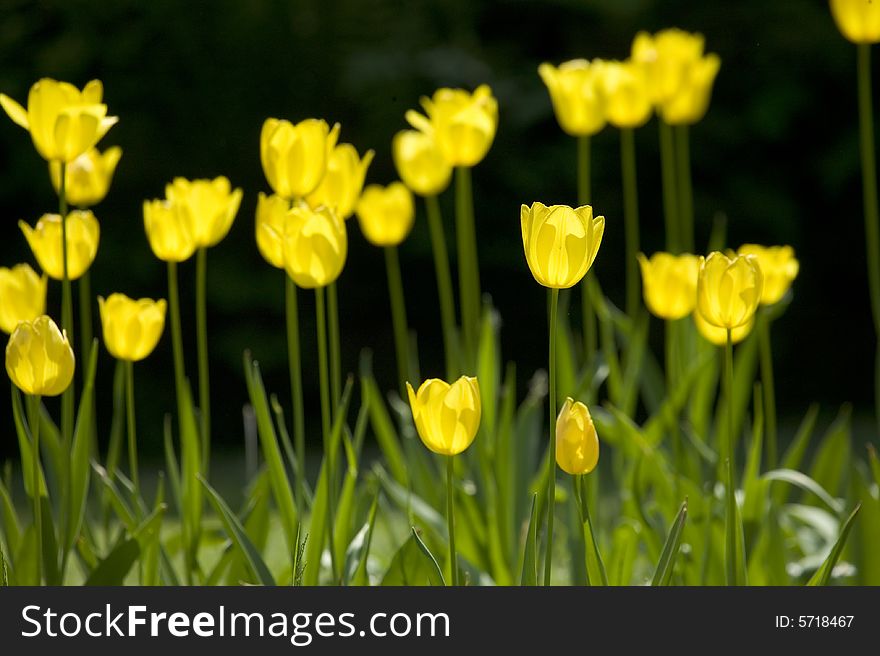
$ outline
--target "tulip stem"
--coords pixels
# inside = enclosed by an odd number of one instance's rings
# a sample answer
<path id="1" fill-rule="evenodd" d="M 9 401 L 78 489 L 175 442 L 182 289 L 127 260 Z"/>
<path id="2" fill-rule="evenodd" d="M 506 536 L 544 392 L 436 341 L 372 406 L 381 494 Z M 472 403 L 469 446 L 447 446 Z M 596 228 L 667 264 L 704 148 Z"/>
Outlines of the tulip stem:
<path id="1" fill-rule="evenodd" d="M 408 354 L 408 331 L 404 292 L 397 248 L 394 246 L 384 247 L 391 311 L 396 353 L 399 386 L 401 398 L 406 398 L 406 383 L 410 374 Z"/>
<path id="2" fill-rule="evenodd" d="M 327 310 L 330 372 L 332 407 L 334 411 L 341 398 L 341 359 L 340 328 L 338 304 L 337 284 L 335 280 L 327 286 Z"/>
<path id="3" fill-rule="evenodd" d="M 633 128 L 622 128 L 620 132 L 621 140 L 621 158 L 624 198 L 624 214 L 626 265 L 626 310 L 629 317 L 635 317 L 639 307 L 639 284 L 637 255 L 639 251 L 639 220 L 635 141 Z"/>
<path id="4" fill-rule="evenodd" d="M 665 350 L 667 398 L 672 400 L 678 377 L 676 344 L 679 336 L 679 320 L 666 320 L 665 325 Z M 673 458 L 677 472 L 682 472 L 681 464 L 681 440 L 678 414 L 674 407 L 674 403 L 670 403 L 670 427 Z M 679 480 L 676 476 L 676 487 Z M 676 489 L 676 498 L 679 491 Z"/>
<path id="5" fill-rule="evenodd" d="M 425 201 L 436 274 L 442 326 L 447 380 L 453 380 L 457 377 L 459 372 L 456 363 L 458 359 L 456 346 L 454 296 L 446 243 L 439 203 L 436 196 L 427 196 Z"/>
<path id="6" fill-rule="evenodd" d="M 724 364 L 725 395 L 727 408 L 727 426 L 725 446 L 722 452 L 726 462 L 726 479 L 725 483 L 726 497 L 726 563 L 727 585 L 736 585 L 739 578 L 738 572 L 737 553 L 735 482 L 734 445 L 733 374 L 733 348 L 731 330 L 728 327 L 725 351 Z"/>
<path id="7" fill-rule="evenodd" d="M 33 510 L 36 539 L 36 562 L 37 586 L 42 584 L 43 541 L 42 532 L 40 474 L 39 425 L 40 403 L 40 395 L 26 395 L 28 422 L 32 439 L 32 490 Z"/>
<path id="8" fill-rule="evenodd" d="M 304 406 L 302 384 L 302 373 L 297 295 L 296 285 L 290 277 L 285 274 L 286 284 L 285 296 L 287 339 L 289 370 L 292 400 L 293 423 L 295 452 L 298 467 L 297 486 L 297 500 L 301 517 L 303 515 L 305 500 L 305 478 L 306 474 L 305 459 L 305 441 Z"/>
<path id="9" fill-rule="evenodd" d="M 585 361 L 589 367 L 594 361 L 598 343 L 595 312 L 590 299 L 589 280 L 593 273 L 589 270 L 580 283 Z M 589 205 L 591 201 L 591 142 L 589 136 L 579 136 L 577 140 L 577 194 L 579 206 Z"/>
<path id="10" fill-rule="evenodd" d="M 469 168 L 462 166 L 455 169 L 456 187 L 456 235 L 457 241 L 461 313 L 466 359 L 470 362 L 475 356 L 477 331 L 480 318 L 480 287 L 472 191 L 471 172 Z"/>
<path id="11" fill-rule="evenodd" d="M 128 443 L 129 466 L 131 478 L 135 491 L 137 497 L 140 498 L 140 490 L 137 451 L 134 386 L 133 365 L 133 361 L 125 361 L 124 365 L 125 369 L 126 403 Z"/>
<path id="12" fill-rule="evenodd" d="M 694 224 L 693 198 L 689 138 L 689 129 L 687 125 L 679 125 L 674 127 L 676 170 L 676 179 L 678 190 L 678 203 L 680 223 L 680 240 L 681 248 L 686 252 L 693 252 L 695 247 Z"/>
<path id="13" fill-rule="evenodd" d="M 66 195 L 66 181 L 67 163 L 63 161 L 60 164 L 59 205 L 59 212 L 61 219 L 62 243 L 62 329 L 66 331 L 69 342 L 74 344 L 74 334 L 71 281 L 69 275 L 67 233 L 67 219 L 68 207 Z M 74 419 L 74 382 L 62 393 L 62 435 L 65 443 L 69 449 L 72 439 Z"/>
<path id="14" fill-rule="evenodd" d="M 548 510 L 547 525 L 547 541 L 545 557 L 544 580 L 544 585 L 549 587 L 551 579 L 553 536 L 553 529 L 555 510 L 556 471 L 556 406 L 557 402 L 556 383 L 556 354 L 558 303 L 559 291 L 556 287 L 550 290 L 549 348 L 549 401 L 550 429 L 549 433 L 550 445 L 550 453 L 548 463 L 547 503 Z"/>
<path id="15" fill-rule="evenodd" d="M 777 459 L 777 423 L 772 351 L 770 335 L 770 319 L 769 314 L 766 310 L 762 310 L 757 317 L 761 368 L 761 378 L 763 386 L 764 398 L 765 436 L 767 446 L 767 463 L 768 469 L 776 469 Z"/>
<path id="16" fill-rule="evenodd" d="M 677 199 L 675 167 L 676 160 L 675 155 L 674 139 L 672 127 L 661 118 L 658 118 L 660 145 L 662 183 L 667 250 L 674 254 L 679 252 L 678 203 Z"/>
<path id="17" fill-rule="evenodd" d="M 449 539 L 449 554 L 452 586 L 459 586 L 457 556 L 455 542 L 454 500 L 454 456 L 450 455 L 447 458 L 447 516 Z"/>
<path id="18" fill-rule="evenodd" d="M 329 445 L 331 416 L 330 405 L 330 396 L 328 366 L 328 354 L 326 324 L 325 295 L 323 287 L 317 287 L 315 291 L 316 303 L 316 321 L 318 348 L 320 397 L 321 409 L 322 429 L 325 457 L 329 457 Z"/>
<path id="19" fill-rule="evenodd" d="M 196 291 L 197 354 L 198 360 L 200 423 L 202 442 L 202 469 L 206 474 L 208 470 L 210 451 L 210 413 L 210 382 L 208 352 L 207 322 L 206 286 L 207 264 L 207 248 L 199 247 L 197 254 Z"/>
<path id="20" fill-rule="evenodd" d="M 177 267 L 177 263 L 173 261 L 167 262 L 169 307 L 176 392 L 178 408 L 178 421 L 182 423 L 184 400 L 185 374 L 181 324 Z"/>

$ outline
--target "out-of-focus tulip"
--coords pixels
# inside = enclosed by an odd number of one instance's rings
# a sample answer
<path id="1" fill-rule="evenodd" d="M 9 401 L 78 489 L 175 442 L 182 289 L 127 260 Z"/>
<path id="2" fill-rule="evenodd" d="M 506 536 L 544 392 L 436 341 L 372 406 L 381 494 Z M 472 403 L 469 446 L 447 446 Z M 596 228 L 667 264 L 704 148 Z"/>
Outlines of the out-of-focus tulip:
<path id="1" fill-rule="evenodd" d="M 426 134 L 417 130 L 402 130 L 395 135 L 392 144 L 394 162 L 401 180 L 415 193 L 424 196 L 436 196 L 447 188 L 451 180 L 452 168 L 444 157 L 432 135 Z"/>
<path id="2" fill-rule="evenodd" d="M 709 323 L 703 318 L 698 309 L 692 313 L 693 319 L 698 331 L 702 337 L 711 343 L 717 346 L 724 346 L 727 342 L 727 329 L 715 326 Z M 731 329 L 731 340 L 732 344 L 737 344 L 746 338 L 751 332 L 754 326 L 755 320 L 753 315 L 744 325 Z"/>
<path id="3" fill-rule="evenodd" d="M 700 268 L 697 291 L 697 309 L 708 323 L 720 328 L 733 329 L 747 324 L 753 317 L 762 295 L 763 285 L 763 275 L 756 257 L 752 255 L 726 255 L 720 252 L 713 252 L 706 258 L 700 258 Z"/>
<path id="4" fill-rule="evenodd" d="M 185 220 L 178 206 L 167 200 L 154 199 L 143 203 L 144 224 L 150 247 L 158 259 L 168 262 L 181 262 L 187 260 L 195 252 L 196 244 L 189 221 Z"/>
<path id="5" fill-rule="evenodd" d="M 600 247 L 605 225 L 604 216 L 594 217 L 591 205 L 574 208 L 563 205 L 546 206 L 538 201 L 531 206 L 521 205 L 521 224 L 524 249 L 528 265 L 536 281 L 549 288 L 568 288 L 578 283 L 590 268 Z"/>
<path id="6" fill-rule="evenodd" d="M 79 278 L 87 271 L 93 262 L 97 253 L 100 235 L 99 223 L 91 211 L 82 211 L 78 210 L 69 213 L 66 220 L 68 277 L 71 281 Z M 43 271 L 55 280 L 63 280 L 64 270 L 62 244 L 62 220 L 59 214 L 44 214 L 33 228 L 23 221 L 19 221 L 19 225 L 26 238 L 33 253 Z"/>
<path id="7" fill-rule="evenodd" d="M 799 271 L 799 263 L 791 246 L 777 246 L 767 247 L 754 244 L 744 244 L 738 250 L 739 255 L 752 255 L 756 257 L 764 279 L 763 291 L 760 302 L 764 305 L 771 305 L 777 303 L 784 296 L 791 286 Z"/>
<path id="8" fill-rule="evenodd" d="M 44 314 L 35 319 L 20 322 L 12 333 L 6 348 L 6 371 L 13 383 L 26 394 L 44 396 L 57 396 L 64 392 L 69 386 L 73 378 L 75 367 L 75 357 L 66 335 L 62 332 L 51 318 Z"/>
<path id="9" fill-rule="evenodd" d="M 327 206 L 332 208 L 340 219 L 348 219 L 354 212 L 364 184 L 367 170 L 374 157 L 374 150 L 368 150 L 361 159 L 352 144 L 344 143 L 336 146 L 330 154 L 326 172 L 319 185 L 306 199 L 311 207 Z"/>
<path id="10" fill-rule="evenodd" d="M 438 454 L 452 456 L 460 453 L 469 447 L 477 433 L 481 418 L 481 398 L 477 377 L 462 376 L 452 384 L 439 379 L 430 379 L 423 382 L 416 393 L 408 382 L 407 389 L 411 408 L 417 431 L 422 441 L 428 449 Z"/>
<path id="11" fill-rule="evenodd" d="M 110 354 L 119 360 L 134 361 L 144 360 L 155 348 L 163 331 L 166 312 L 166 302 L 163 298 L 157 301 L 146 298 L 136 300 L 119 293 L 113 293 L 106 299 L 98 297 L 105 346 Z"/>
<path id="12" fill-rule="evenodd" d="M 71 84 L 43 77 L 32 86 L 29 93 L 27 110 L 5 94 L 0 94 L 0 104 L 14 122 L 30 132 L 37 152 L 48 161 L 71 162 L 94 146 L 119 119 L 107 115 L 107 106 L 102 104 L 103 86 L 99 80 L 91 80 L 81 91 Z"/>
<path id="13" fill-rule="evenodd" d="M 227 177 L 220 176 L 212 180 L 202 179 L 190 181 L 183 178 L 175 178 L 172 183 L 166 186 L 166 196 L 169 202 L 176 205 L 182 220 L 188 224 L 197 248 L 204 248 L 214 246 L 228 234 L 241 203 L 242 192 L 240 188 L 233 190 Z"/>
<path id="14" fill-rule="evenodd" d="M 265 260 L 274 267 L 284 269 L 284 245 L 283 236 L 285 232 L 290 208 L 290 203 L 285 199 L 275 194 L 267 195 L 261 192 L 258 196 L 258 200 L 256 212 L 256 240 L 259 251 Z"/>
<path id="15" fill-rule="evenodd" d="M 692 312 L 696 303 L 696 293 L 700 262 L 697 256 L 690 254 L 673 255 L 665 252 L 658 252 L 649 259 L 640 253 L 638 258 L 642 274 L 644 299 L 648 308 L 654 315 L 663 319 L 672 320 L 683 318 Z"/>
<path id="16" fill-rule="evenodd" d="M 406 114 L 406 118 L 413 127 L 434 138 L 446 161 L 452 166 L 473 167 L 483 159 L 491 146 L 497 129 L 498 119 L 498 105 L 489 85 L 481 85 L 472 93 L 459 89 L 442 88 L 436 91 L 432 98 L 422 97 L 421 102 L 427 116 L 410 109 Z"/>
<path id="17" fill-rule="evenodd" d="M 408 235 L 413 225 L 415 214 L 413 195 L 402 182 L 395 182 L 385 187 L 374 184 L 366 188 L 357 206 L 357 214 L 362 233 L 371 244 L 382 247 L 399 245 Z"/>
<path id="18" fill-rule="evenodd" d="M 596 430 L 588 408 L 582 402 L 575 402 L 569 396 L 563 405 L 559 413 L 556 425 L 556 461 L 559 467 L 568 474 L 575 475 L 586 474 L 592 471 L 598 462 L 599 456 L 599 442 Z"/>
<path id="19" fill-rule="evenodd" d="M 855 43 L 864 43 L 868 44 L 880 42 L 880 4 L 875 0 L 830 0 L 831 11 L 838 28 L 845 38 Z"/>
<path id="20" fill-rule="evenodd" d="M 111 147 L 102 154 L 95 148 L 91 148 L 71 162 L 66 169 L 65 197 L 68 203 L 74 206 L 83 208 L 95 205 L 102 201 L 108 192 L 115 170 L 122 155 L 122 150 L 118 147 Z M 61 173 L 61 163 L 53 159 L 49 164 L 50 176 L 56 193 L 60 193 Z"/>
<path id="21" fill-rule="evenodd" d="M 275 193 L 289 200 L 303 198 L 315 190 L 324 176 L 327 168 L 327 163 L 338 139 L 339 127 L 337 123 L 331 130 L 325 120 L 306 119 L 294 125 L 290 121 L 269 118 L 264 123 L 261 133 L 260 151 L 263 170 L 267 180 Z"/>
<path id="22" fill-rule="evenodd" d="M 617 128 L 636 128 L 648 121 L 652 112 L 652 107 L 645 70 L 631 61 L 609 61 L 604 63 L 600 69 L 601 73 L 602 90 L 606 98 L 606 115 L 609 122 Z"/>
<path id="23" fill-rule="evenodd" d="M 605 62 L 597 59 L 591 62 L 583 59 L 577 59 L 562 63 L 558 68 L 548 63 L 541 64 L 538 69 L 538 73 L 548 89 L 558 123 L 565 132 L 573 136 L 590 136 L 599 132 L 606 124 L 605 96 L 603 90 L 601 69 Z"/>
<path id="24" fill-rule="evenodd" d="M 297 285 L 303 288 L 312 288 L 325 287 L 336 280 L 344 267 L 347 255 L 347 236 L 345 223 L 335 215 L 332 209 L 324 207 L 313 210 L 304 204 L 293 207 L 289 212 L 282 238 L 285 270 Z M 271 226 L 266 225 L 264 229 L 273 231 Z"/>
<path id="25" fill-rule="evenodd" d="M 11 268 L 0 267 L 0 329 L 9 334 L 13 332 L 19 322 L 32 320 L 45 313 L 47 286 L 47 275 L 39 276 L 29 264 L 18 264 Z"/>

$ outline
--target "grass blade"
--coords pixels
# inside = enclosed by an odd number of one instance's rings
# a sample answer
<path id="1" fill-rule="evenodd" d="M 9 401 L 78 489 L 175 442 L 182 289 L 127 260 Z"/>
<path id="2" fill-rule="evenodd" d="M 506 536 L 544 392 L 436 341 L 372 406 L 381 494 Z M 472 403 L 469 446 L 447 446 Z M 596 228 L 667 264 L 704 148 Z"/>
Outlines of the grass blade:
<path id="1" fill-rule="evenodd" d="M 530 516 L 523 553 L 521 570 L 520 583 L 521 586 L 538 586 L 537 563 L 537 530 L 538 526 L 537 511 L 537 495 L 533 494 L 532 499 Z"/>
<path id="2" fill-rule="evenodd" d="M 129 538 L 114 548 L 107 558 L 100 562 L 97 567 L 90 574 L 84 585 L 89 586 L 115 586 L 122 585 L 128 573 L 139 557 L 141 550 L 137 539 Z"/>
<path id="3" fill-rule="evenodd" d="M 688 503 L 686 498 L 681 506 L 678 514 L 669 533 L 661 554 L 652 582 L 652 586 L 665 586 L 669 585 L 674 569 L 675 562 L 679 552 L 682 535 L 687 517 L 687 509 Z"/>
<path id="4" fill-rule="evenodd" d="M 832 575 L 833 570 L 839 559 L 843 551 L 854 521 L 861 508 L 861 504 L 858 504 L 849 516 L 841 528 L 839 536 L 828 556 L 819 568 L 810 579 L 807 584 L 809 586 L 823 586 L 827 585 Z"/>

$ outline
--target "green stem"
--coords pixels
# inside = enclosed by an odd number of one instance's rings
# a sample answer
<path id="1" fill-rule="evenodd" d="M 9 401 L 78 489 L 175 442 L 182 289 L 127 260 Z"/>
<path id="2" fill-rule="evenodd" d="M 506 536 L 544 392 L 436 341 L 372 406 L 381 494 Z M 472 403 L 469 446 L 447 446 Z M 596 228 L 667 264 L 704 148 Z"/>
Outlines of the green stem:
<path id="1" fill-rule="evenodd" d="M 457 555 L 455 544 L 454 498 L 454 456 L 451 455 L 447 457 L 447 516 L 449 539 L 449 555 L 452 586 L 459 586 Z"/>
<path id="2" fill-rule="evenodd" d="M 678 225 L 678 216 L 677 189 L 675 177 L 675 163 L 674 140 L 671 126 L 661 119 L 658 119 L 660 143 L 661 167 L 667 250 L 676 254 L 679 250 L 678 236 L 680 232 Z"/>
<path id="3" fill-rule="evenodd" d="M 176 393 L 178 408 L 178 422 L 182 421 L 184 401 L 185 374 L 181 322 L 177 268 L 177 262 L 169 261 L 167 264 L 169 308 Z"/>
<path id="4" fill-rule="evenodd" d="M 683 250 L 687 252 L 693 252 L 695 247 L 694 226 L 693 196 L 689 140 L 689 129 L 687 125 L 679 125 L 674 127 L 676 168 L 676 179 L 678 191 L 678 203 L 680 223 L 680 243 Z"/>
<path id="5" fill-rule="evenodd" d="M 635 317 L 639 307 L 639 276 L 637 256 L 639 249 L 639 218 L 634 131 L 630 128 L 622 128 L 621 133 L 621 158 L 624 196 L 624 211 L 626 266 L 626 312 L 631 317 Z"/>
<path id="6" fill-rule="evenodd" d="M 590 300 L 589 279 L 593 274 L 589 270 L 580 283 L 585 362 L 589 365 L 594 361 L 598 343 L 595 312 Z M 577 140 L 577 194 L 579 206 L 591 204 L 591 165 L 590 136 L 580 136 Z"/>
<path id="7" fill-rule="evenodd" d="M 728 585 L 736 585 L 738 578 L 736 526 L 735 472 L 734 455 L 734 424 L 733 395 L 733 351 L 731 331 L 728 327 L 724 363 L 725 394 L 727 409 L 727 426 L 725 446 L 722 452 L 726 462 L 726 479 L 725 483 L 726 497 L 726 569 Z"/>
<path id="8" fill-rule="evenodd" d="M 328 364 L 328 356 L 325 303 L 325 289 L 319 286 L 315 289 L 316 303 L 316 318 L 318 349 L 321 413 L 325 458 L 329 458 L 330 418 L 331 418 Z"/>
<path id="9" fill-rule="evenodd" d="M 82 362 L 87 362 L 93 345 L 92 298 L 91 294 L 90 273 L 88 269 L 81 277 L 78 284 L 79 290 Z M 91 449 L 93 454 L 98 454 L 97 429 L 97 410 L 95 398 L 93 394 L 91 408 L 89 434 L 92 445 Z M 83 382 L 85 386 L 87 374 L 87 367 L 82 367 Z"/>
<path id="10" fill-rule="evenodd" d="M 69 276 L 68 259 L 67 224 L 68 205 L 66 195 L 66 182 L 67 162 L 60 162 L 59 213 L 61 218 L 62 238 L 62 267 L 63 271 L 62 284 L 62 329 L 66 331 L 69 342 L 74 344 L 74 331 L 71 281 Z M 75 390 L 73 382 L 62 395 L 62 434 L 65 444 L 69 449 L 72 439 L 74 416 Z"/>
<path id="11" fill-rule="evenodd" d="M 761 375 L 763 385 L 764 397 L 765 436 L 767 447 L 767 463 L 768 469 L 775 469 L 778 457 L 777 444 L 778 438 L 774 379 L 772 353 L 770 334 L 770 320 L 768 311 L 764 310 L 759 313 L 758 322 Z"/>
<path id="12" fill-rule="evenodd" d="M 458 251 L 459 279 L 462 324 L 466 357 L 468 361 L 472 361 L 475 355 L 480 313 L 480 288 L 472 192 L 471 171 L 466 167 L 457 167 L 455 172 L 456 184 L 456 232 Z"/>
<path id="13" fill-rule="evenodd" d="M 677 351 L 676 345 L 678 337 L 679 320 L 666 320 L 665 325 L 665 347 L 666 369 L 667 398 L 671 399 L 678 380 Z M 678 414 L 672 406 L 670 410 L 671 418 L 670 426 L 673 457 L 676 472 L 682 472 L 681 452 L 681 439 Z M 676 498 L 679 493 L 676 489 Z M 678 480 L 676 476 L 676 486 Z"/>
<path id="14" fill-rule="evenodd" d="M 204 472 L 208 471 L 211 438 L 210 381 L 208 352 L 206 287 L 207 265 L 207 249 L 201 246 L 197 253 L 196 290 L 197 355 L 198 359 L 200 423 L 202 442 L 202 468 Z"/>
<path id="15" fill-rule="evenodd" d="M 327 307 L 329 354 L 332 405 L 334 411 L 341 398 L 341 353 L 340 328 L 338 304 L 337 284 L 335 280 L 327 288 Z"/>
<path id="16" fill-rule="evenodd" d="M 31 433 L 32 441 L 32 490 L 33 510 L 36 538 L 36 558 L 37 586 L 42 584 L 43 541 L 42 532 L 40 473 L 39 417 L 40 411 L 40 397 L 36 395 L 26 395 L 28 423 Z"/>
<path id="17" fill-rule="evenodd" d="M 302 383 L 302 373 L 297 295 L 296 285 L 290 277 L 285 274 L 286 285 L 285 296 L 288 357 L 292 402 L 294 441 L 296 458 L 298 467 L 297 486 L 297 501 L 300 506 L 299 511 L 302 517 L 305 500 L 305 417 Z"/>
<path id="18" fill-rule="evenodd" d="M 603 586 L 609 586 L 609 581 L 604 563 L 600 552 L 597 534 L 592 521 L 589 507 L 590 503 L 590 498 L 587 491 L 587 480 L 585 475 L 578 475 L 574 477 L 574 483 L 575 487 L 580 487 L 580 493 L 579 498 L 582 504 L 582 510 L 583 522 L 587 524 L 590 534 L 592 537 L 594 556 L 599 573 L 599 578 Z"/>
<path id="19" fill-rule="evenodd" d="M 458 357 L 456 344 L 454 299 L 452 281 L 439 203 L 436 196 L 427 196 L 425 201 L 437 281 L 444 347 L 447 380 L 453 380 L 457 378 L 459 371 L 457 365 Z"/>
<path id="20" fill-rule="evenodd" d="M 126 402 L 128 445 L 129 465 L 131 478 L 137 498 L 141 498 L 140 490 L 137 451 L 134 386 L 133 365 L 133 361 L 125 361 L 126 393 Z"/>
<path id="21" fill-rule="evenodd" d="M 408 332 L 404 293 L 397 248 L 393 246 L 384 248 L 393 328 L 395 343 L 399 386 L 401 398 L 406 398 L 406 383 L 409 378 L 408 343 Z"/>
<path id="22" fill-rule="evenodd" d="M 551 579 L 553 539 L 553 529 L 555 510 L 556 469 L 556 406 L 557 402 L 556 381 L 556 353 L 558 304 L 559 290 L 554 288 L 550 292 L 549 347 L 549 376 L 550 454 L 548 462 L 547 503 L 548 510 L 547 529 L 547 543 L 545 556 L 544 585 L 549 587 Z"/>

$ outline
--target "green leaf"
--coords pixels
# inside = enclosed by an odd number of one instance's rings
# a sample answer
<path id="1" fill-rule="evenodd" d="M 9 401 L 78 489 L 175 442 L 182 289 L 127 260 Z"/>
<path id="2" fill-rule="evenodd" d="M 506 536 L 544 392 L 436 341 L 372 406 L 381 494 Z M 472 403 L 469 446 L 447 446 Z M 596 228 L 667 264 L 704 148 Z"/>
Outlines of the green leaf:
<path id="1" fill-rule="evenodd" d="M 478 348 L 477 367 L 477 375 L 479 380 L 482 412 L 480 429 L 483 433 L 493 439 L 496 434 L 497 400 L 499 350 L 497 344 L 497 326 L 500 322 L 500 318 L 495 310 L 487 306 L 482 317 Z"/>
<path id="2" fill-rule="evenodd" d="M 358 533 L 349 548 L 346 559 L 356 567 L 354 572 L 350 579 L 350 586 L 369 586 L 367 567 L 377 511 L 379 495 L 377 491 L 372 502 L 367 523 Z"/>
<path id="3" fill-rule="evenodd" d="M 9 582 L 7 568 L 7 561 L 3 551 L 2 547 L 0 547 L 0 587 L 9 587 Z"/>
<path id="4" fill-rule="evenodd" d="M 687 509 L 688 503 L 686 499 L 682 504 L 665 542 L 655 573 L 652 580 L 652 586 L 666 586 L 670 583 L 674 570 L 675 563 L 680 550 L 681 539 L 687 517 Z"/>
<path id="5" fill-rule="evenodd" d="M 841 409 L 837 418 L 827 432 L 814 457 L 810 474 L 811 478 L 832 495 L 839 495 L 849 470 L 850 456 L 850 425 L 851 409 L 850 405 L 844 405 Z"/>
<path id="6" fill-rule="evenodd" d="M 57 535 L 51 507 L 47 497 L 41 495 L 40 499 L 41 507 L 41 514 L 43 558 L 43 568 L 46 581 L 48 585 L 59 585 L 62 583 L 58 560 L 59 552 L 56 535 Z"/>
<path id="7" fill-rule="evenodd" d="M 19 546 L 21 538 L 21 525 L 10 495 L 1 479 L 0 482 L 0 516 L 3 535 L 9 554 L 7 558 L 11 562 L 11 555 L 15 553 Z"/>
<path id="8" fill-rule="evenodd" d="M 841 555 L 852 527 L 854 521 L 862 505 L 858 504 L 849 516 L 841 528 L 839 536 L 828 556 L 819 568 L 810 579 L 807 584 L 809 586 L 823 586 L 827 585 L 832 575 L 833 570 Z"/>
<path id="9" fill-rule="evenodd" d="M 89 485 L 91 440 L 91 431 L 93 420 L 92 414 L 94 390 L 94 381 L 97 363 L 98 350 L 98 341 L 95 337 L 91 346 L 84 388 L 80 400 L 74 432 L 70 460 L 69 512 L 65 524 L 64 550 L 69 552 L 79 534 L 85 512 Z"/>
<path id="10" fill-rule="evenodd" d="M 399 439 L 375 381 L 370 373 L 361 373 L 363 402 L 367 403 L 370 410 L 370 419 L 376 439 L 388 465 L 389 470 L 396 481 L 406 486 L 408 480 L 407 465 Z"/>
<path id="11" fill-rule="evenodd" d="M 23 420 L 24 413 L 20 391 L 13 384 L 12 393 L 13 418 L 19 445 L 22 473 L 26 493 L 28 497 L 33 497 L 33 482 L 32 440 L 30 433 Z M 38 469 L 38 487 L 41 496 L 49 495 L 42 466 Z"/>
<path id="12" fill-rule="evenodd" d="M 163 430 L 164 436 L 164 447 L 166 466 L 166 473 L 170 480 L 172 495 L 178 513 L 182 513 L 180 469 L 174 449 L 172 430 L 172 419 L 170 414 L 166 414 L 164 418 Z"/>
<path id="13" fill-rule="evenodd" d="M 537 561 L 537 532 L 538 528 L 537 507 L 537 495 L 533 494 L 532 499 L 530 516 L 523 553 L 522 560 L 520 582 L 520 586 L 538 586 Z"/>
<path id="14" fill-rule="evenodd" d="M 381 582 L 381 586 L 413 586 L 444 585 L 440 569 L 433 557 L 429 558 L 419 545 L 415 530 L 413 530 L 408 538 L 395 554 Z"/>
<path id="15" fill-rule="evenodd" d="M 843 512 L 844 508 L 842 504 L 828 493 L 819 483 L 808 476 L 798 471 L 783 469 L 768 471 L 761 477 L 765 480 L 772 481 L 781 481 L 800 488 L 805 491 L 811 493 L 817 497 L 831 509 L 834 513 L 839 515 Z"/>
<path id="16" fill-rule="evenodd" d="M 605 566 L 599 548 L 589 511 L 587 481 L 585 476 L 578 476 L 579 482 L 574 483 L 581 486 L 580 494 L 582 506 L 581 512 L 583 517 L 582 530 L 584 543 L 585 565 L 590 585 L 595 586 L 608 586 L 609 582 Z"/>
<path id="17" fill-rule="evenodd" d="M 427 546 L 423 541 L 415 527 L 411 527 L 412 536 L 420 552 L 426 560 L 428 564 L 428 575 L 429 581 L 432 586 L 445 586 L 446 584 L 440 567 L 436 559 Z"/>
<path id="18" fill-rule="evenodd" d="M 608 570 L 609 572 L 609 583 L 614 586 L 631 585 L 636 559 L 638 553 L 639 533 L 638 524 L 628 521 L 618 526 L 613 532 Z"/>
<path id="19" fill-rule="evenodd" d="M 90 574 L 84 585 L 89 586 L 115 586 L 122 585 L 128 573 L 140 555 L 140 547 L 138 541 L 132 537 L 117 545 L 113 550 Z"/>

